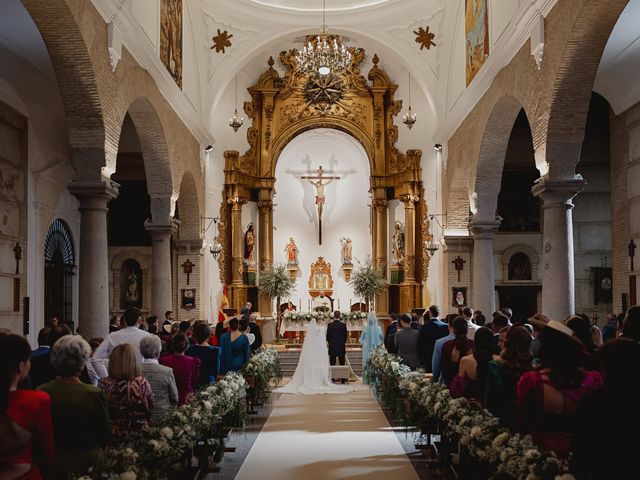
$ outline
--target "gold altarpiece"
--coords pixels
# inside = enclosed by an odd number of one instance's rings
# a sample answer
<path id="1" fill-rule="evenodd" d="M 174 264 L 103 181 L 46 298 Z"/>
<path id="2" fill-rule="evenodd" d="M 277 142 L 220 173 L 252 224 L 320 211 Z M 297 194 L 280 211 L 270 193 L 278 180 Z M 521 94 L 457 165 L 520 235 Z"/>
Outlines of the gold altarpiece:
<path id="1" fill-rule="evenodd" d="M 380 67 L 377 55 L 373 56 L 373 66 L 365 79 L 359 68 L 365 56 L 364 50 L 351 48 L 353 64 L 343 73 L 324 77 L 307 75 L 298 68 L 295 49 L 281 52 L 279 58 L 286 70 L 283 77 L 273 68 L 274 60 L 269 57 L 268 68 L 249 90 L 252 100 L 244 103 L 244 109 L 251 122 L 247 132 L 250 149 L 242 155 L 233 150 L 225 151 L 225 180 L 223 200 L 220 211 L 224 222 L 219 231 L 224 250 L 219 258 L 221 278 L 228 286 L 231 308 L 240 309 L 246 301 L 248 285 L 243 284 L 243 233 L 241 219 L 243 205 L 250 200 L 257 201 L 259 221 L 258 252 L 261 268 L 273 261 L 273 200 L 276 163 L 284 147 L 301 132 L 316 128 L 334 128 L 349 134 L 361 143 L 369 159 L 372 218 L 372 259 L 379 268 L 387 270 L 388 200 L 399 199 L 404 205 L 406 230 L 405 235 L 404 280 L 399 287 L 401 312 L 421 305 L 423 280 L 427 277 L 428 257 L 421 246 L 428 233 L 428 219 L 420 166 L 422 151 L 414 149 L 402 154 L 395 146 L 398 136 L 398 127 L 393 123 L 402 108 L 402 101 L 394 98 L 397 87 Z M 387 289 L 376 298 L 376 310 L 381 314 L 388 314 L 389 296 Z M 263 316 L 271 316 L 271 302 L 260 294 L 259 309 Z"/>

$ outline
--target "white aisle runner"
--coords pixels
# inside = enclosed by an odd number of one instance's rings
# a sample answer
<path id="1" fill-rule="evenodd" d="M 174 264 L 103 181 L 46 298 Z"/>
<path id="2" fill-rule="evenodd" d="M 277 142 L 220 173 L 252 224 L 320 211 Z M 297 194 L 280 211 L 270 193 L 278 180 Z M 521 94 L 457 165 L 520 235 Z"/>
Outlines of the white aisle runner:
<path id="1" fill-rule="evenodd" d="M 282 395 L 274 403 L 274 408 L 237 475 L 235 480 L 323 480 L 338 479 L 361 480 L 418 480 L 417 476 L 399 441 L 367 386 L 356 385 L 356 392 L 346 395 Z"/>

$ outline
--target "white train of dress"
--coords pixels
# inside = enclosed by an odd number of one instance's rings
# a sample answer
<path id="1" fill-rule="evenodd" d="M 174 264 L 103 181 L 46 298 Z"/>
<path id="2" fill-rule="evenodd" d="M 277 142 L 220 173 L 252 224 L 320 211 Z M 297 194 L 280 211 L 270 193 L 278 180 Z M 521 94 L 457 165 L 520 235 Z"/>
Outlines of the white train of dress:
<path id="1" fill-rule="evenodd" d="M 291 381 L 286 385 L 273 391 L 277 393 L 305 395 L 324 394 L 344 394 L 352 391 L 351 387 L 334 384 L 331 380 L 328 351 L 326 339 L 326 328 L 317 324 L 315 319 L 312 319 L 306 334 L 298 364 Z"/>

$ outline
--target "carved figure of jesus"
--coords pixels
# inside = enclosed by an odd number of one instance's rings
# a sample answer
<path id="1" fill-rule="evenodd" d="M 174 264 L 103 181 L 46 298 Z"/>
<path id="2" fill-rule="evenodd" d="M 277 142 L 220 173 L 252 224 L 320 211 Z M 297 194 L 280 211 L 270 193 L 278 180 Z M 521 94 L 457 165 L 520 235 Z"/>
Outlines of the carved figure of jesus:
<path id="1" fill-rule="evenodd" d="M 302 179 L 305 179 L 315 187 L 316 191 L 316 195 L 315 202 L 318 208 L 319 236 L 319 244 L 322 244 L 322 219 L 323 207 L 325 202 L 324 187 L 334 180 L 338 180 L 341 178 L 331 176 L 327 177 L 323 176 L 324 171 L 321 165 L 318 169 L 316 176 L 303 176 Z M 322 180 L 326 180 L 324 184 Z"/>

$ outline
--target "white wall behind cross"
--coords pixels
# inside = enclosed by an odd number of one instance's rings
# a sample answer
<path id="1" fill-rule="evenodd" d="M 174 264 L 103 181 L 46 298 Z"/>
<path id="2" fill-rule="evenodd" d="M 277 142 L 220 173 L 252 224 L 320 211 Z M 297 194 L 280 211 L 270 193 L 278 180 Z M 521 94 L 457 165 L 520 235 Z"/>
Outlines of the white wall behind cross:
<path id="1" fill-rule="evenodd" d="M 356 300 L 351 287 L 345 281 L 341 268 L 341 256 L 340 237 L 352 238 L 354 263 L 357 268 L 357 260 L 364 262 L 371 252 L 369 177 L 370 173 L 369 160 L 361 144 L 348 134 L 332 129 L 315 129 L 301 134 L 290 142 L 280 155 L 276 168 L 276 192 L 274 212 L 274 262 L 286 262 L 284 249 L 290 236 L 294 238 L 299 248 L 299 267 L 296 289 L 290 300 L 297 306 L 301 303 L 303 312 L 307 310 L 308 298 L 308 282 L 311 264 L 321 255 L 330 263 L 334 282 L 333 296 L 336 309 L 340 300 L 340 310 L 348 310 L 349 299 Z M 294 172 L 317 170 L 321 164 L 326 171 L 334 170 L 341 179 L 330 183 L 325 189 L 326 200 L 323 215 L 323 232 L 322 245 L 318 245 L 317 212 L 315 201 L 315 189 L 308 181 L 299 179 Z"/>

